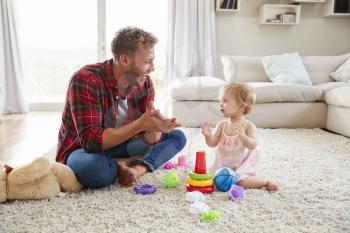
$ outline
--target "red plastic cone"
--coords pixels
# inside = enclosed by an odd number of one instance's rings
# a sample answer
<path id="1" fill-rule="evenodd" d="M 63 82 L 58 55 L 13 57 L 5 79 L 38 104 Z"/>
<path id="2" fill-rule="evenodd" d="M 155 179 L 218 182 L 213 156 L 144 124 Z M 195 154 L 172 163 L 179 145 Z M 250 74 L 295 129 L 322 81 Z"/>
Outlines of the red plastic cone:
<path id="1" fill-rule="evenodd" d="M 200 174 L 206 174 L 206 166 L 205 151 L 199 151 L 197 152 L 196 153 L 196 160 L 195 169 L 195 173 Z"/>

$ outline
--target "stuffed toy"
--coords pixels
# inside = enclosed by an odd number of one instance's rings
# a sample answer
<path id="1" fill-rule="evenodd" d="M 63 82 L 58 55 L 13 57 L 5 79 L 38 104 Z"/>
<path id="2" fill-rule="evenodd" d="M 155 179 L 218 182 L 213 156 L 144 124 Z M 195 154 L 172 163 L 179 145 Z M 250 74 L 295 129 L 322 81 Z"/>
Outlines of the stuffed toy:
<path id="1" fill-rule="evenodd" d="M 78 191 L 82 188 L 72 170 L 67 166 L 63 164 L 55 162 L 50 162 L 47 157 L 38 157 L 30 163 L 17 167 L 7 173 L 5 166 L 0 161 L 0 203 L 9 200 L 41 199 L 54 197 L 62 191 L 67 192 L 73 192 Z"/>

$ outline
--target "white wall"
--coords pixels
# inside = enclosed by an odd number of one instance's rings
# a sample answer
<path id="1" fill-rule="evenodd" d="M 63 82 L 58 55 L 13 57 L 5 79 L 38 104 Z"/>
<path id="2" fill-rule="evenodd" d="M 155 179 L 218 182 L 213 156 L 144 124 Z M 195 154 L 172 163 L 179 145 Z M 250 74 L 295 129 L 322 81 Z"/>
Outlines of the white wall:
<path id="1" fill-rule="evenodd" d="M 241 0 L 241 8 L 239 12 L 235 13 L 216 13 L 217 75 L 222 78 L 222 67 L 220 59 L 222 54 L 256 56 L 260 56 L 298 51 L 300 55 L 335 55 L 350 52 L 350 17 L 338 18 L 329 18 L 323 17 L 323 3 L 311 4 L 302 4 L 300 24 L 292 26 L 258 25 L 258 9 L 263 4 L 288 3 L 288 1 L 264 0 Z"/>

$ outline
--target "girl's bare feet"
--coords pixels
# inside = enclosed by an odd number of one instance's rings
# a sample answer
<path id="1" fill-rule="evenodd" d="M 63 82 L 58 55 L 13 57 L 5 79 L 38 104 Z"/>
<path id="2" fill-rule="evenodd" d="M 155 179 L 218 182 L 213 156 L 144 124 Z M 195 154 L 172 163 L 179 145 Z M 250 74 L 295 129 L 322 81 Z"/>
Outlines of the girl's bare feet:
<path id="1" fill-rule="evenodd" d="M 278 189 L 277 185 L 274 183 L 270 181 L 267 181 L 267 183 L 265 187 L 267 191 L 268 190 L 270 192 L 276 192 Z"/>
<path id="2" fill-rule="evenodd" d="M 13 169 L 13 168 L 8 165 L 5 164 L 4 166 L 7 174 L 11 172 Z"/>

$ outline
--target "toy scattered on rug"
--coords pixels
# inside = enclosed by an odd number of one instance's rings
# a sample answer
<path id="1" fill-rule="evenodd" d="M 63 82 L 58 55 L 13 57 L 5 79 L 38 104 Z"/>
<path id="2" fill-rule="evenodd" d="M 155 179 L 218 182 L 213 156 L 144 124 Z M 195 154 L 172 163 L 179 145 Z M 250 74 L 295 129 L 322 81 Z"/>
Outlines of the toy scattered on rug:
<path id="1" fill-rule="evenodd" d="M 220 218 L 220 212 L 218 211 L 212 210 L 208 210 L 210 211 L 203 212 L 201 215 L 201 217 L 202 221 L 207 222 L 209 222 L 217 220 Z"/>
<path id="2" fill-rule="evenodd" d="M 177 174 L 176 170 L 172 170 L 172 171 L 165 174 L 161 177 L 162 183 L 165 188 L 175 188 L 179 185 L 180 181 L 180 180 Z"/>
<path id="3" fill-rule="evenodd" d="M 228 191 L 232 186 L 232 185 L 236 184 L 236 178 L 235 174 L 233 170 L 227 167 L 222 167 L 215 172 L 214 177 L 214 184 L 217 189 L 224 192 Z"/>
<path id="4" fill-rule="evenodd" d="M 191 192 L 192 191 L 198 191 L 204 193 L 212 193 L 214 190 L 212 175 L 211 173 L 207 172 L 206 167 L 205 151 L 197 151 L 196 154 L 195 170 L 189 172 L 189 176 L 187 180 L 187 184 L 186 187 L 187 191 Z"/>
<path id="5" fill-rule="evenodd" d="M 230 188 L 229 194 L 233 202 L 234 201 L 240 201 L 244 199 L 244 188 L 240 186 L 236 185 L 232 185 L 231 190 Z"/>
<path id="6" fill-rule="evenodd" d="M 220 218 L 220 213 L 217 211 L 210 211 L 210 207 L 206 204 L 204 203 L 205 199 L 205 197 L 203 193 L 198 191 L 193 191 L 191 192 L 187 192 L 186 195 L 186 201 L 192 203 L 190 206 L 190 213 L 200 216 L 201 216 L 202 221 L 208 222 L 216 220 Z"/>
<path id="7" fill-rule="evenodd" d="M 82 187 L 71 169 L 66 165 L 56 162 L 50 162 L 48 158 L 43 156 L 35 159 L 29 163 L 15 168 L 7 174 L 5 167 L 0 161 L 0 202 L 4 202 L 7 200 L 18 200 L 51 198 L 58 195 L 61 191 L 68 192 L 73 192 L 81 190 Z"/>
<path id="8" fill-rule="evenodd" d="M 169 161 L 170 162 L 166 162 L 163 167 L 165 170 L 170 170 L 174 168 L 174 164 L 173 163 Z"/>
<path id="9" fill-rule="evenodd" d="M 157 189 L 154 185 L 146 184 L 139 184 L 134 187 L 134 189 L 135 193 L 140 194 L 146 195 L 149 194 L 155 193 Z"/>
<path id="10" fill-rule="evenodd" d="M 178 158 L 178 163 L 174 165 L 176 167 L 174 168 L 181 169 L 185 169 L 190 168 L 190 166 L 188 162 L 187 161 L 187 157 L 184 155 L 180 155 Z"/>

